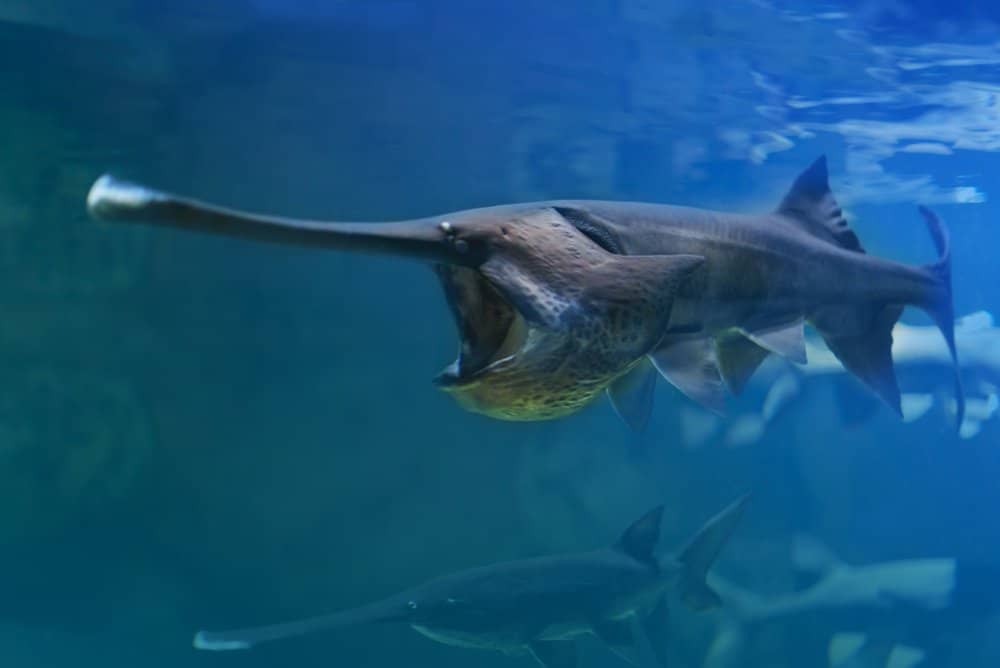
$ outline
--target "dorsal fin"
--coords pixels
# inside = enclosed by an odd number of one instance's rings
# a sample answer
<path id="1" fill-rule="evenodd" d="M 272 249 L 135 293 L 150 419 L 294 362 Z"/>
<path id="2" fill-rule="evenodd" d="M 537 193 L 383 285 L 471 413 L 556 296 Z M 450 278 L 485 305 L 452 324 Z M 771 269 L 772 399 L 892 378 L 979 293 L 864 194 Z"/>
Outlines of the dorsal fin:
<path id="1" fill-rule="evenodd" d="M 659 540 L 661 522 L 664 506 L 660 505 L 647 513 L 628 527 L 614 546 L 638 561 L 645 562 L 655 562 L 653 555 L 654 550 Z"/>
<path id="2" fill-rule="evenodd" d="M 778 207 L 777 212 L 794 220 L 815 236 L 829 241 L 849 250 L 865 252 L 854 232 L 849 227 L 829 187 L 826 156 L 821 156 L 800 174 Z"/>

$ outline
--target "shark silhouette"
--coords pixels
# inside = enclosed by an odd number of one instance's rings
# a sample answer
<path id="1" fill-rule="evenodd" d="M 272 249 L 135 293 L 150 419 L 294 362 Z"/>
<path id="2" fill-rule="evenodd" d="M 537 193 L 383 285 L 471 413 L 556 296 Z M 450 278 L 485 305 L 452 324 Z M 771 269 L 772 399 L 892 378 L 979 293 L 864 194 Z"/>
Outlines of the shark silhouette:
<path id="1" fill-rule="evenodd" d="M 620 416 L 639 431 L 648 422 L 657 373 L 702 405 L 721 412 L 728 391 L 738 392 L 770 352 L 804 362 L 803 322 L 809 320 L 841 362 L 900 414 L 900 395 L 891 357 L 891 330 L 906 304 L 927 310 L 941 331 L 955 360 L 948 237 L 942 223 L 929 209 L 920 208 L 940 257 L 927 266 L 911 266 L 867 255 L 829 190 L 826 160 L 822 157 L 800 175 L 775 212 L 745 215 L 658 204 L 581 200 L 559 200 L 483 208 L 394 223 L 316 222 L 273 217 L 226 209 L 103 176 L 92 187 L 87 200 L 91 215 L 105 219 L 134 219 L 260 241 L 389 254 L 420 259 L 434 264 L 459 328 L 459 357 L 436 380 L 466 408 L 501 419 L 538 420 L 571 414 L 606 390 Z M 957 420 L 962 421 L 962 391 L 956 373 Z"/>
<path id="2" fill-rule="evenodd" d="M 773 422 L 788 411 L 795 401 L 819 384 L 814 379 L 826 379 L 834 391 L 833 396 L 842 422 L 853 427 L 862 424 L 876 413 L 881 403 L 876 397 L 859 389 L 833 354 L 819 342 L 807 337 L 808 364 L 798 365 L 774 358 L 765 362 L 749 383 L 750 396 L 759 400 L 744 411 L 733 411 L 726 419 L 684 408 L 680 417 L 682 440 L 688 447 L 700 447 L 715 438 L 732 447 L 750 446 L 765 438 Z M 987 422 L 997 419 L 1000 408 L 1000 330 L 995 324 L 993 315 L 987 311 L 978 311 L 958 318 L 954 324 L 955 340 L 966 394 L 964 420 L 957 434 L 964 440 L 977 437 Z M 955 402 L 942 391 L 940 375 L 953 365 L 949 350 L 936 327 L 898 323 L 893 328 L 892 354 L 895 368 L 904 386 L 901 401 L 904 422 L 914 422 L 931 413 L 932 408 L 951 419 Z"/>
<path id="3" fill-rule="evenodd" d="M 194 647 L 206 650 L 241 650 L 262 643 L 330 629 L 376 623 L 404 623 L 435 641 L 463 647 L 498 650 L 510 654 L 531 654 L 546 668 L 571 668 L 576 665 L 575 637 L 587 633 L 595 634 L 619 654 L 631 660 L 637 648 L 632 621 L 637 621 L 658 661 L 666 663 L 666 648 L 662 638 L 666 634 L 667 592 L 676 588 L 685 603 L 698 610 L 719 605 L 719 597 L 705 582 L 706 574 L 737 524 L 750 497 L 743 496 L 708 521 L 675 556 L 656 557 L 663 506 L 657 507 L 632 524 L 611 548 L 495 564 L 445 576 L 377 602 L 359 608 L 298 621 L 241 630 L 196 633 Z"/>
<path id="4" fill-rule="evenodd" d="M 992 618 L 997 612 L 998 569 L 993 564 L 946 557 L 934 557 L 849 565 L 816 539 L 800 536 L 793 541 L 792 560 L 796 568 L 817 578 L 807 587 L 783 594 L 765 596 L 711 574 L 707 581 L 727 601 L 714 637 L 701 668 L 732 668 L 751 662 L 747 649 L 754 634 L 767 624 L 797 618 L 814 629 L 830 632 L 826 648 L 828 668 L 851 668 L 865 666 L 884 668 L 911 668 L 918 665 L 937 666 L 952 664 L 948 659 L 958 633 Z M 820 654 L 818 646 L 811 653 Z"/>

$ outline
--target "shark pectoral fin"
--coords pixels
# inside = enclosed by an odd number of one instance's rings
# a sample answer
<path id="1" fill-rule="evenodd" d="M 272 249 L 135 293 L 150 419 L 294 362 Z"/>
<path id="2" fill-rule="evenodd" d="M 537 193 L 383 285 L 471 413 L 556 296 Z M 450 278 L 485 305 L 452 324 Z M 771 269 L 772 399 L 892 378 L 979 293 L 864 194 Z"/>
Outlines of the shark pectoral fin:
<path id="1" fill-rule="evenodd" d="M 982 310 L 968 314 L 957 319 L 954 326 L 956 334 L 960 332 L 964 334 L 988 330 L 994 327 L 994 316 L 988 311 Z"/>
<path id="2" fill-rule="evenodd" d="M 927 414 L 934 405 L 934 395 L 925 393 L 903 393 L 901 396 L 901 407 L 904 423 L 910 423 L 918 420 Z"/>
<path id="3" fill-rule="evenodd" d="M 573 641 L 538 641 L 531 642 L 528 648 L 533 657 L 545 668 L 575 668 L 577 664 L 577 656 L 576 647 Z"/>
<path id="4" fill-rule="evenodd" d="M 656 377 L 656 370 L 647 359 L 642 359 L 633 369 L 616 379 L 607 389 L 607 394 L 617 414 L 634 432 L 639 433 L 645 431 L 653 406 Z"/>
<path id="5" fill-rule="evenodd" d="M 784 357 L 798 364 L 805 364 L 807 360 L 804 333 L 804 320 L 800 318 L 790 322 L 775 326 L 742 331 L 750 340 L 766 350 Z"/>
<path id="6" fill-rule="evenodd" d="M 692 609 L 702 610 L 717 606 L 722 602 L 719 596 L 704 582 L 708 571 L 714 563 L 719 553 L 735 528 L 750 498 L 749 494 L 743 496 L 705 523 L 681 552 L 676 560 L 684 567 L 679 585 L 682 600 Z"/>
<path id="7" fill-rule="evenodd" d="M 631 625 L 628 620 L 609 620 L 591 624 L 592 632 L 605 643 L 609 648 L 626 661 L 634 665 L 639 666 L 639 658 Z"/>
<path id="8" fill-rule="evenodd" d="M 628 527 L 616 543 L 614 547 L 640 562 L 648 563 L 654 560 L 653 552 L 659 540 L 660 532 L 660 525 L 664 508 L 662 505 L 651 510 Z"/>
<path id="9" fill-rule="evenodd" d="M 836 569 L 845 568 L 846 565 L 835 552 L 817 538 L 804 534 L 798 534 L 793 537 L 791 547 L 791 561 L 794 568 L 801 572 L 821 574 L 828 573 Z"/>
<path id="10" fill-rule="evenodd" d="M 828 646 L 828 663 L 830 668 L 838 668 L 845 665 L 855 657 L 856 657 L 868 641 L 867 635 L 863 633 L 851 632 L 841 632 L 833 635 L 830 640 Z"/>
<path id="11" fill-rule="evenodd" d="M 926 652 L 919 648 L 906 645 L 895 645 L 890 652 L 884 668 L 912 668 L 923 663 L 926 658 Z"/>
<path id="12" fill-rule="evenodd" d="M 641 626 L 651 649 L 659 665 L 665 668 L 668 666 L 669 632 L 669 603 L 665 595 L 661 595 L 656 604 L 641 620 Z"/>
<path id="13" fill-rule="evenodd" d="M 873 666 L 880 665 L 886 668 L 914 668 L 926 660 L 926 652 L 919 648 L 907 645 L 889 644 L 884 641 L 873 641 L 866 634 L 858 632 L 839 632 L 832 637 L 828 646 L 828 659 L 830 668 L 837 668 L 856 665 Z"/>
<path id="14" fill-rule="evenodd" d="M 891 352 L 892 340 L 892 329 L 902 312 L 902 307 L 895 305 L 876 306 L 861 305 L 825 307 L 814 314 L 812 320 L 830 349 L 847 370 L 866 384 L 898 414 L 902 416 L 900 393 L 894 370 Z"/>
<path id="15" fill-rule="evenodd" d="M 769 354 L 768 350 L 758 344 L 737 330 L 730 330 L 715 339 L 715 354 L 720 374 L 729 390 L 734 394 L 740 394 L 752 375 Z"/>
<path id="16" fill-rule="evenodd" d="M 983 423 L 973 418 L 965 417 L 959 432 L 960 439 L 967 440 L 974 438 L 981 432 Z"/>
<path id="17" fill-rule="evenodd" d="M 713 340 L 705 337 L 699 338 L 680 337 L 675 339 L 665 339 L 657 349 L 649 355 L 655 367 L 664 378 L 687 396 L 709 410 L 721 415 L 725 413 L 725 389 L 722 377 L 716 361 Z"/>

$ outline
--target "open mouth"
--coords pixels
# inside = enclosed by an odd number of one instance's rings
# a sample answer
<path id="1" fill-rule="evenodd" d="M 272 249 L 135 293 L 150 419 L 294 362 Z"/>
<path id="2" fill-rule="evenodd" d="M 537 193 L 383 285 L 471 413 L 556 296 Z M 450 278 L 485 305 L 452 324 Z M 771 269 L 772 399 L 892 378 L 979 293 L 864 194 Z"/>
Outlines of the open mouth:
<path id="1" fill-rule="evenodd" d="M 456 389 L 475 381 L 477 375 L 489 367 L 516 354 L 525 341 L 527 327 L 522 316 L 479 271 L 465 267 L 437 263 L 435 267 L 457 325 L 460 343 L 459 357 L 435 378 L 434 383 L 444 389 Z"/>

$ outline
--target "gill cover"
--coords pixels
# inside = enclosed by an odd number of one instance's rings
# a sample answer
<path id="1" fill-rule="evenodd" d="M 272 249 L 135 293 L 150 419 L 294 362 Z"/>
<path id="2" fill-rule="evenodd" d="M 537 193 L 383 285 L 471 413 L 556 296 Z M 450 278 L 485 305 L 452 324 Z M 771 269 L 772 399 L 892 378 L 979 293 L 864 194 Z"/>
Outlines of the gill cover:
<path id="1" fill-rule="evenodd" d="M 704 257 L 691 255 L 644 256 L 615 255 L 600 247 L 551 207 L 524 212 L 501 224 L 497 235 L 491 240 L 489 258 L 477 269 L 524 320 L 522 331 L 512 330 L 521 340 L 512 352 L 448 388 L 465 407 L 499 418 L 518 420 L 548 419 L 571 413 L 594 398 L 617 377 L 629 371 L 657 344 L 667 327 L 672 303 L 679 284 L 704 261 Z"/>

